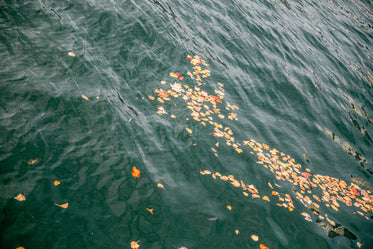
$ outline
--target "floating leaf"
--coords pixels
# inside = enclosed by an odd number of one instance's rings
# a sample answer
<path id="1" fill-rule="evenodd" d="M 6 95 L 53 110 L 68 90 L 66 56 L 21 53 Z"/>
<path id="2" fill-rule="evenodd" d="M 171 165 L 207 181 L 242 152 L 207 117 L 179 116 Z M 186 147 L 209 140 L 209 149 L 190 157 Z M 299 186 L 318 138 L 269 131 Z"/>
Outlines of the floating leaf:
<path id="1" fill-rule="evenodd" d="M 72 57 L 73 57 L 77 56 L 72 52 L 68 52 L 68 55 Z"/>
<path id="2" fill-rule="evenodd" d="M 268 247 L 263 244 L 261 244 L 259 245 L 260 249 L 270 249 Z"/>
<path id="3" fill-rule="evenodd" d="M 25 248 L 21 246 L 22 247 L 18 247 L 15 249 L 25 249 Z"/>
<path id="4" fill-rule="evenodd" d="M 233 208 L 229 205 L 226 206 L 228 210 L 231 210 Z"/>
<path id="5" fill-rule="evenodd" d="M 153 209 L 146 208 L 148 212 L 149 211 L 152 215 L 153 213 Z"/>
<path id="6" fill-rule="evenodd" d="M 200 174 L 205 175 L 211 174 L 211 171 L 207 170 L 203 170 L 205 171 L 200 171 Z"/>
<path id="7" fill-rule="evenodd" d="M 150 95 L 148 95 L 148 97 L 150 100 L 154 100 L 156 98 Z"/>
<path id="8" fill-rule="evenodd" d="M 268 196 L 263 196 L 262 199 L 267 201 L 271 201 L 270 200 Z"/>
<path id="9" fill-rule="evenodd" d="M 54 180 L 54 185 L 56 186 L 60 184 L 60 182 L 56 180 L 55 182 Z"/>
<path id="10" fill-rule="evenodd" d="M 31 159 L 28 161 L 27 162 L 28 165 L 34 165 L 35 164 L 40 160 L 37 158 L 33 159 Z"/>
<path id="11" fill-rule="evenodd" d="M 60 205 L 55 203 L 55 205 L 65 209 L 68 208 L 69 204 L 69 203 L 62 204 Z"/>
<path id="12" fill-rule="evenodd" d="M 259 236 L 253 234 L 253 235 L 250 236 L 250 238 L 254 241 L 258 241 L 259 240 Z"/>
<path id="13" fill-rule="evenodd" d="M 187 132 L 191 134 L 192 132 L 192 130 L 188 128 L 184 128 L 188 131 Z"/>
<path id="14" fill-rule="evenodd" d="M 131 241 L 130 245 L 131 247 L 131 249 L 137 249 L 141 246 L 135 241 Z"/>
<path id="15" fill-rule="evenodd" d="M 236 229 L 235 232 L 236 236 L 237 235 L 239 234 L 239 230 Z"/>
<path id="16" fill-rule="evenodd" d="M 157 185 L 158 188 L 163 189 L 165 188 L 163 184 L 159 183 Z"/>
<path id="17" fill-rule="evenodd" d="M 89 101 L 89 98 L 87 96 L 83 95 L 81 95 L 82 98 L 88 101 Z"/>
<path id="18" fill-rule="evenodd" d="M 134 166 L 132 169 L 131 173 L 134 177 L 138 178 L 142 175 L 140 175 L 140 171 Z"/>
<path id="19" fill-rule="evenodd" d="M 26 198 L 23 194 L 19 194 L 15 197 L 13 198 L 16 199 L 18 201 L 25 201 L 26 199 Z"/>

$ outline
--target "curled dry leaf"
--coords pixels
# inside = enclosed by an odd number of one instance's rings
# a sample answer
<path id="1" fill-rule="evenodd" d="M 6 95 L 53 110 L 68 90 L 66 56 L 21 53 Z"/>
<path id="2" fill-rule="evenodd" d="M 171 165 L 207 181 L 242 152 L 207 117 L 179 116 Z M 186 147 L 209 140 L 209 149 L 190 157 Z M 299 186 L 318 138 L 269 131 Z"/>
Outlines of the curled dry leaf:
<path id="1" fill-rule="evenodd" d="M 231 210 L 233 208 L 229 205 L 226 206 L 228 210 Z"/>
<path id="2" fill-rule="evenodd" d="M 31 159 L 26 163 L 29 165 L 34 165 L 35 164 L 40 160 L 37 158 L 33 159 Z"/>
<path id="3" fill-rule="evenodd" d="M 163 184 L 159 183 L 157 185 L 158 188 L 163 189 L 165 188 Z"/>
<path id="4" fill-rule="evenodd" d="M 259 245 L 260 249 L 270 249 L 268 247 L 263 244 L 261 244 Z"/>
<path id="5" fill-rule="evenodd" d="M 140 247 L 140 245 L 135 241 L 131 241 L 130 245 L 132 249 L 136 249 Z"/>
<path id="6" fill-rule="evenodd" d="M 188 128 L 184 128 L 188 131 L 187 132 L 191 134 L 192 132 L 192 130 Z"/>
<path id="7" fill-rule="evenodd" d="M 253 234 L 252 236 L 251 234 L 251 239 L 254 241 L 258 241 L 259 240 L 259 236 Z"/>
<path id="8" fill-rule="evenodd" d="M 60 182 L 56 180 L 55 182 L 54 180 L 54 185 L 56 186 L 60 184 Z"/>
<path id="9" fill-rule="evenodd" d="M 83 95 L 81 95 L 83 99 L 87 100 L 88 102 L 89 100 L 89 98 L 87 96 Z"/>
<path id="10" fill-rule="evenodd" d="M 55 204 L 55 205 L 65 209 L 68 208 L 69 204 L 69 203 L 62 204 L 60 205 L 56 203 Z"/>
<path id="11" fill-rule="evenodd" d="M 153 209 L 146 208 L 148 212 L 149 211 L 152 215 L 153 213 Z"/>
<path id="12" fill-rule="evenodd" d="M 140 172 L 135 166 L 133 167 L 131 172 L 134 177 L 138 178 L 142 175 L 140 175 Z"/>
<path id="13" fill-rule="evenodd" d="M 18 201 L 25 201 L 26 199 L 26 198 L 23 194 L 19 194 L 15 197 L 13 198 L 16 199 Z"/>

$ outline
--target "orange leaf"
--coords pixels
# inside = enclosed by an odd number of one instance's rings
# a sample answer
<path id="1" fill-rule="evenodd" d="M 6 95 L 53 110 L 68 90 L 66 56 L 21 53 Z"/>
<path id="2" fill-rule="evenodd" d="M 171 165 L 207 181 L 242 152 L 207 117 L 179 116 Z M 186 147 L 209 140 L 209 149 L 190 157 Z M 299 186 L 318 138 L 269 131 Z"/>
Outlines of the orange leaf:
<path id="1" fill-rule="evenodd" d="M 270 200 L 268 196 L 263 196 L 262 199 L 267 201 L 271 201 Z"/>
<path id="2" fill-rule="evenodd" d="M 270 249 L 268 247 L 263 244 L 261 244 L 259 245 L 260 249 Z"/>
<path id="3" fill-rule="evenodd" d="M 56 180 L 55 182 L 54 180 L 54 185 L 56 186 L 60 184 L 60 182 Z"/>
<path id="4" fill-rule="evenodd" d="M 164 185 L 160 183 L 158 183 L 157 186 L 158 188 L 163 189 L 164 189 Z"/>
<path id="5" fill-rule="evenodd" d="M 69 204 L 69 203 L 62 204 L 60 205 L 55 203 L 55 205 L 65 209 L 68 208 Z"/>
<path id="6" fill-rule="evenodd" d="M 227 207 L 227 209 L 231 210 L 233 208 L 229 205 L 225 207 Z"/>
<path id="7" fill-rule="evenodd" d="M 25 249 L 25 248 L 21 246 L 22 247 L 18 247 L 15 249 Z"/>
<path id="8" fill-rule="evenodd" d="M 133 167 L 132 170 L 132 172 L 131 172 L 133 176 L 138 178 L 142 175 L 140 175 L 140 171 L 135 167 Z"/>
<path id="9" fill-rule="evenodd" d="M 72 52 L 68 52 L 68 55 L 72 57 L 75 57 L 75 54 Z"/>
<path id="10" fill-rule="evenodd" d="M 82 98 L 88 101 L 89 99 L 87 96 L 83 95 L 82 94 Z"/>
<path id="11" fill-rule="evenodd" d="M 135 241 L 131 241 L 131 244 L 130 245 L 132 249 L 137 249 L 141 246 Z"/>
<path id="12" fill-rule="evenodd" d="M 18 201 L 25 201 L 26 199 L 26 198 L 23 194 L 19 194 L 15 197 L 13 198 L 16 199 Z"/>
<path id="13" fill-rule="evenodd" d="M 152 215 L 153 213 L 153 209 L 146 208 L 148 212 L 149 211 Z"/>

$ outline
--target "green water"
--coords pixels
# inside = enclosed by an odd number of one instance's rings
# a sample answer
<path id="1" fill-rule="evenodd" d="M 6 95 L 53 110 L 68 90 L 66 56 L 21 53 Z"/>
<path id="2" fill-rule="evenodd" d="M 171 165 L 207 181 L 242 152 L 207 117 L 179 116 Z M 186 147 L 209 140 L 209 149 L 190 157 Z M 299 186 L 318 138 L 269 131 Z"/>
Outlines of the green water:
<path id="1" fill-rule="evenodd" d="M 344 236 L 330 237 L 315 222 L 317 217 L 297 199 L 290 183 L 276 179 L 273 173 L 257 163 L 258 159 L 246 149 L 240 154 L 213 135 L 212 129 L 193 120 L 185 103 L 179 98 L 163 103 L 149 99 L 148 95 L 156 97 L 155 89 L 166 88 L 178 79 L 170 77 L 170 71 L 184 75 L 183 85 L 191 82 L 186 73 L 193 70 L 187 55 L 199 55 L 208 63 L 211 74 L 200 87 L 213 94 L 218 81 L 224 85 L 224 101 L 237 106 L 237 121 L 222 119 L 218 123 L 231 128 L 237 141 L 254 139 L 289 155 L 314 174 L 326 175 L 351 182 L 349 175 L 357 176 L 372 185 L 373 161 L 373 7 L 371 1 L 244 1 L 238 0 L 216 1 L 119 1 L 115 0 L 85 1 L 2 1 L 0 5 L 0 193 L 0 248 L 130 248 L 130 241 L 139 241 L 140 248 L 259 248 L 259 243 L 271 248 L 356 248 L 359 241 L 366 249 L 373 246 L 373 223 L 342 203 L 338 212 L 320 203 L 320 210 L 338 224 L 342 225 L 358 238 L 354 239 Z M 267 183 L 278 184 L 277 191 L 293 196 L 295 208 L 292 212 L 271 202 L 245 197 L 240 190 L 227 183 L 200 174 L 201 169 L 234 176 L 248 184 L 254 184 L 262 195 L 272 192 Z M 177 118 L 156 113 L 160 105 Z M 142 172 L 139 179 L 130 174 L 134 165 Z M 312 223 L 303 219 L 302 212 L 312 213 Z M 14 199 L 20 192 L 27 199 L 21 202 Z M 220 141 L 218 157 L 211 150 Z M 249 238 L 253 233 L 259 236 L 258 243 Z M 54 205 L 70 203 L 67 209 Z M 36 158 L 38 163 L 31 165 L 26 162 Z M 160 182 L 165 188 L 157 188 Z M 61 185 L 53 184 L 56 179 Z M 152 215 L 146 208 L 153 209 Z"/>

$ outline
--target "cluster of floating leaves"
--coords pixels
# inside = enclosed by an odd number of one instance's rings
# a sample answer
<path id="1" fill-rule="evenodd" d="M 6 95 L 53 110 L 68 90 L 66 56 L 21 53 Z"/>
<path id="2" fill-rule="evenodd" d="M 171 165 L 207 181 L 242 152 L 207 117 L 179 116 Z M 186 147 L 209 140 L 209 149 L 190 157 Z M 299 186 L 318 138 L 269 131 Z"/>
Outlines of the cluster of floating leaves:
<path id="1" fill-rule="evenodd" d="M 320 204 L 339 212 L 341 204 L 354 208 L 353 212 L 360 215 L 369 220 L 372 216 L 373 208 L 373 199 L 372 190 L 368 183 L 359 178 L 351 176 L 351 183 L 347 183 L 343 180 L 325 175 L 312 174 L 310 169 L 306 168 L 303 170 L 301 165 L 288 155 L 264 144 L 251 140 L 239 142 L 235 139 L 234 134 L 230 127 L 225 126 L 215 121 L 224 119 L 237 120 L 237 114 L 233 112 L 238 110 L 238 107 L 229 103 L 224 104 L 224 85 L 220 83 L 215 84 L 214 95 L 201 88 L 207 84 L 201 82 L 210 75 L 210 71 L 201 67 L 209 65 L 198 55 L 188 58 L 193 66 L 193 73 L 187 72 L 193 83 L 189 85 L 180 83 L 184 78 L 181 74 L 171 72 L 170 76 L 180 81 L 171 84 L 166 88 L 155 89 L 156 97 L 149 95 L 150 100 L 156 100 L 165 105 L 172 98 L 181 98 L 190 112 L 191 118 L 204 126 L 212 127 L 212 134 L 228 146 L 233 147 L 237 153 L 242 153 L 245 148 L 259 160 L 256 162 L 272 172 L 278 181 L 289 182 L 292 186 L 292 193 L 281 193 L 281 186 L 276 183 L 268 183 L 270 190 L 262 196 L 254 185 L 245 183 L 241 180 L 236 179 L 233 175 L 224 175 L 218 172 L 213 173 L 208 170 L 201 171 L 201 175 L 210 175 L 215 179 L 224 181 L 241 190 L 244 196 L 269 201 L 276 201 L 278 206 L 284 207 L 290 212 L 295 209 L 293 198 L 297 199 L 310 211 L 301 213 L 307 221 L 325 220 L 332 226 L 336 226 L 335 222 L 329 218 L 326 213 L 321 211 Z M 160 115 L 169 115 L 172 119 L 177 117 L 173 114 L 169 114 L 165 106 L 161 105 L 156 112 Z M 218 149 L 220 145 L 219 140 L 211 150 L 218 156 Z M 186 127 L 186 131 L 191 134 L 193 129 Z M 161 85 L 166 86 L 166 82 L 161 80 Z M 230 210 L 232 206 L 226 206 Z M 316 217 L 313 220 L 311 214 Z"/>

